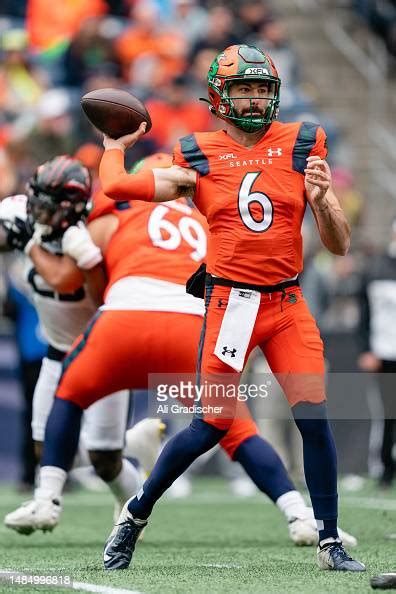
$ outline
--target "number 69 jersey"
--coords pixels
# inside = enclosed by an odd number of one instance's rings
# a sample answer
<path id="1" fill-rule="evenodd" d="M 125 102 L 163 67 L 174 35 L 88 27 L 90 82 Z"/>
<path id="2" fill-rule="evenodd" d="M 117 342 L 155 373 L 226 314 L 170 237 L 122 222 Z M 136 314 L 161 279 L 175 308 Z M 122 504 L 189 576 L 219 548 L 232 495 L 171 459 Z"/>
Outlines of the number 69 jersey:
<path id="1" fill-rule="evenodd" d="M 207 269 L 213 275 L 251 284 L 272 285 L 296 276 L 302 269 L 302 244 L 301 227 L 306 205 L 304 177 L 307 156 L 314 155 L 325 158 L 327 154 L 326 136 L 322 128 L 313 123 L 301 122 L 287 124 L 274 122 L 260 141 L 251 148 L 244 147 L 235 141 L 223 130 L 207 133 L 197 133 L 181 138 L 174 152 L 174 164 L 194 169 L 198 174 L 194 202 L 209 224 Z"/>
<path id="2" fill-rule="evenodd" d="M 110 214 L 118 216 L 119 226 L 108 244 L 104 259 L 109 282 L 105 292 L 103 310 L 128 310 L 167 311 L 203 315 L 203 302 L 186 293 L 185 286 L 186 281 L 206 257 L 207 245 L 207 223 L 198 210 L 190 207 L 185 199 L 179 199 L 165 204 L 134 201 L 118 204 L 118 208 L 113 208 Z"/>

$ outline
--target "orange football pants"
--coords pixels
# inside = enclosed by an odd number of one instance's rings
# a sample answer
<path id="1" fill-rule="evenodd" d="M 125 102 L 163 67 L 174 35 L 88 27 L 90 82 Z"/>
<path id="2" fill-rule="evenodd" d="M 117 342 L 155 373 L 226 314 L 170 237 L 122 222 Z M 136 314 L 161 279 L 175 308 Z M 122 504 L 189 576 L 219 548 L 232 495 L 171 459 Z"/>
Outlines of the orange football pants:
<path id="1" fill-rule="evenodd" d="M 64 361 L 62 376 L 59 383 L 56 396 L 73 402 L 84 409 L 109 394 L 124 389 L 146 389 L 148 385 L 148 374 L 168 374 L 184 373 L 195 377 L 199 342 L 203 319 L 198 315 L 164 312 L 130 311 L 116 311 L 98 312 L 90 322 L 84 334 L 77 338 Z M 229 424 L 229 430 L 222 440 L 221 445 L 231 458 L 239 445 L 248 438 L 257 434 L 258 430 L 246 407 L 245 414 Z"/>
<path id="2" fill-rule="evenodd" d="M 291 407 L 301 402 L 319 403 L 325 401 L 324 365 L 323 345 L 318 328 L 303 297 L 300 287 L 296 286 L 270 294 L 262 293 L 257 317 L 245 358 L 245 365 L 251 351 L 258 346 L 265 356 L 271 369 L 281 386 Z M 198 366 L 201 374 L 201 385 L 205 381 L 209 384 L 226 382 L 229 376 L 229 388 L 239 383 L 240 374 L 218 358 L 214 353 L 216 343 L 226 308 L 231 288 L 215 285 L 206 288 L 206 316 L 201 340 Z M 203 419 L 221 430 L 227 429 L 235 419 L 244 416 L 244 410 L 237 398 L 228 398 L 223 400 L 223 412 L 219 416 L 204 414 Z"/>

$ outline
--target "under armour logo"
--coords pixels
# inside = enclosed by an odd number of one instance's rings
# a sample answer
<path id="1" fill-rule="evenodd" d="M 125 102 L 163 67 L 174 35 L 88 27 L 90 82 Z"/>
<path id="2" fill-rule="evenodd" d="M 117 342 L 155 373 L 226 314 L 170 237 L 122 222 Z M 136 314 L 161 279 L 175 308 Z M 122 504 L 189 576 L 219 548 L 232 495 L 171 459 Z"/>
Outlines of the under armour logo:
<path id="1" fill-rule="evenodd" d="M 227 346 L 224 346 L 223 349 L 222 354 L 224 357 L 227 353 L 228 354 L 232 357 L 230 358 L 235 358 L 237 349 L 233 348 L 234 349 L 228 349 Z"/>
<path id="2" fill-rule="evenodd" d="M 217 307 L 221 308 L 223 305 L 223 301 L 224 300 L 220 299 L 219 298 Z"/>
<path id="3" fill-rule="evenodd" d="M 267 152 L 268 157 L 278 156 L 282 156 L 282 148 L 277 148 L 275 149 L 269 148 L 268 147 Z"/>

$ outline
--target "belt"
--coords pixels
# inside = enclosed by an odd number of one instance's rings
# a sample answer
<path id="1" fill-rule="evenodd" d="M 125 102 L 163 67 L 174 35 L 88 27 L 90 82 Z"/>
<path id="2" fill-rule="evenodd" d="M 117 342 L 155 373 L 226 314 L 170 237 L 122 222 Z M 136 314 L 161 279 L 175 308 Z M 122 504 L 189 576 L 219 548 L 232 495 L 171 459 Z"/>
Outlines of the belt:
<path id="1" fill-rule="evenodd" d="M 207 273 L 205 278 L 205 282 L 207 286 L 217 285 L 230 287 L 239 289 L 252 290 L 257 291 L 261 293 L 266 293 L 283 292 L 287 288 L 295 286 L 299 286 L 299 282 L 298 278 L 291 280 L 286 281 L 273 285 L 257 285 L 235 281 L 219 277 L 215 277 L 208 273 Z"/>

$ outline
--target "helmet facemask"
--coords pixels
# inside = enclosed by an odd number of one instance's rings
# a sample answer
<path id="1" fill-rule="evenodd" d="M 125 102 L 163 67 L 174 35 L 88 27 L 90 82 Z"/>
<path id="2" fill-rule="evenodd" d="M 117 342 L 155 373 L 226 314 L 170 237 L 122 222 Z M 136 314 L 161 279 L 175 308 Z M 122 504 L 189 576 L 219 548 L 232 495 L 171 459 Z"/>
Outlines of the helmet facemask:
<path id="1" fill-rule="evenodd" d="M 57 203 L 52 196 L 40 192 L 37 194 L 30 194 L 28 198 L 28 212 L 36 224 L 40 225 L 46 235 L 60 236 L 70 226 L 75 224 L 85 216 L 87 211 L 87 206 L 86 202 L 78 202 L 74 203 L 66 198 Z"/>
<path id="2" fill-rule="evenodd" d="M 41 236 L 45 236 L 46 241 L 59 238 L 69 226 L 75 225 L 78 221 L 82 220 L 88 215 L 90 204 L 89 199 L 91 188 L 91 184 L 88 170 L 78 162 L 70 158 L 60 157 L 46 163 L 38 168 L 35 174 L 29 181 L 27 185 L 27 194 L 28 198 L 27 205 L 28 215 L 34 224 L 36 229 L 40 229 Z"/>
<path id="3" fill-rule="evenodd" d="M 227 80 L 224 86 L 224 90 L 221 96 L 221 101 L 219 107 L 219 112 L 225 118 L 232 121 L 235 126 L 249 133 L 255 132 L 271 124 L 273 120 L 277 118 L 279 107 L 279 89 L 280 85 L 279 81 L 273 77 L 266 77 L 265 81 L 262 79 L 251 79 L 245 76 L 244 78 Z M 268 94 L 259 97 L 239 96 L 233 94 L 231 87 L 235 83 L 244 81 L 261 82 L 268 82 Z M 239 116 L 237 103 L 233 103 L 239 100 L 249 100 L 250 104 L 249 114 Z M 262 101 L 268 101 L 264 112 L 261 116 L 257 114 L 257 109 L 254 104 L 257 100 Z"/>

